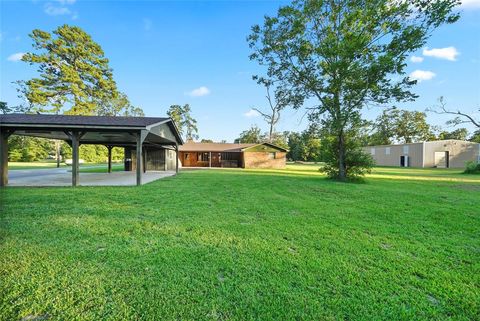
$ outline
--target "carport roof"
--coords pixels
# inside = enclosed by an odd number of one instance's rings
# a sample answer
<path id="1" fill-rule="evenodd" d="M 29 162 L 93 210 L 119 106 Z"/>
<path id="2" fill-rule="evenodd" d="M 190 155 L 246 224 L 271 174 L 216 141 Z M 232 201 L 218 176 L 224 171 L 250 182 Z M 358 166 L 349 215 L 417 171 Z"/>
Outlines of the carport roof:
<path id="1" fill-rule="evenodd" d="M 131 133 L 138 132 L 143 132 L 145 144 L 165 144 L 170 145 L 174 143 L 183 144 L 183 140 L 179 134 L 177 128 L 171 118 L 161 117 L 132 117 L 110 116 L 91 116 L 69 115 L 35 114 L 5 114 L 0 116 L 0 129 L 10 130 L 13 134 L 46 138 L 50 139 L 71 140 L 70 132 L 75 131 L 81 133 L 79 140 L 84 144 L 106 144 L 116 146 L 136 145 L 136 137 Z"/>
<path id="2" fill-rule="evenodd" d="M 155 117 L 132 117 L 110 116 L 90 116 L 68 115 L 32 114 L 6 114 L 4 115 L 0 115 L 0 125 L 7 124 L 41 125 L 68 126 L 95 126 L 132 127 L 136 128 L 141 127 L 145 127 L 171 120 L 169 118 Z"/>

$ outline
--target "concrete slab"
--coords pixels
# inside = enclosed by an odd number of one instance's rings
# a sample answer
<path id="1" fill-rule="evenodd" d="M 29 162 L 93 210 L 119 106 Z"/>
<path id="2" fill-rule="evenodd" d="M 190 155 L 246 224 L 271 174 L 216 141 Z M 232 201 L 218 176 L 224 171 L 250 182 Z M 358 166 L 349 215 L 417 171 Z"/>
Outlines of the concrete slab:
<path id="1" fill-rule="evenodd" d="M 64 169 L 42 169 L 40 170 L 13 170 L 9 171 L 9 179 L 8 186 L 71 186 L 72 177 L 72 173 Z M 79 182 L 79 186 L 123 186 L 136 185 L 136 172 L 131 172 L 119 171 L 121 172 L 103 173 L 80 173 Z M 142 179 L 143 184 L 149 183 L 158 179 L 175 175 L 175 171 L 149 171 L 144 173 Z"/>

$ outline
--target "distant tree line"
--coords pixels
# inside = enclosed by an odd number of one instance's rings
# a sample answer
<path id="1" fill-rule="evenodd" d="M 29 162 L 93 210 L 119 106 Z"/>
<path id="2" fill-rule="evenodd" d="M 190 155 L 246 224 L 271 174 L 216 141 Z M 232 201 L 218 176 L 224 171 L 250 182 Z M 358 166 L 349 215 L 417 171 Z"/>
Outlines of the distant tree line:
<path id="1" fill-rule="evenodd" d="M 394 108 L 384 110 L 374 121 L 364 121 L 362 125 L 357 132 L 357 139 L 362 146 L 381 145 L 388 145 L 398 143 L 412 143 L 425 141 L 453 139 L 470 141 L 480 143 L 480 129 L 469 135 L 467 128 L 458 128 L 450 131 L 428 124 L 425 112 L 411 111 Z M 328 160 L 328 151 L 325 143 L 328 139 L 328 135 L 319 123 L 311 122 L 307 129 L 301 132 L 269 132 L 262 133 L 261 129 L 255 125 L 240 133 L 234 143 L 256 143 L 269 142 L 288 149 L 287 159 L 294 161 L 321 162 Z"/>

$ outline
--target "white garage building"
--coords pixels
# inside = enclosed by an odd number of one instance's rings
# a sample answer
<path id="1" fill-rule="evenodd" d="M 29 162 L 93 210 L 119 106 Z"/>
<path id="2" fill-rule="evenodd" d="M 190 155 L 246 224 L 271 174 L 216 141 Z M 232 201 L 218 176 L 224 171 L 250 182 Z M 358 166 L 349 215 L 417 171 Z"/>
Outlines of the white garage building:
<path id="1" fill-rule="evenodd" d="M 382 145 L 365 147 L 365 152 L 369 153 L 373 158 L 378 166 L 384 166 L 417 167 L 427 168 L 431 167 L 446 168 L 461 168 L 465 167 L 465 163 L 469 161 L 475 161 L 480 162 L 480 144 L 466 141 L 456 140 L 442 140 L 436 141 L 391 145 Z"/>

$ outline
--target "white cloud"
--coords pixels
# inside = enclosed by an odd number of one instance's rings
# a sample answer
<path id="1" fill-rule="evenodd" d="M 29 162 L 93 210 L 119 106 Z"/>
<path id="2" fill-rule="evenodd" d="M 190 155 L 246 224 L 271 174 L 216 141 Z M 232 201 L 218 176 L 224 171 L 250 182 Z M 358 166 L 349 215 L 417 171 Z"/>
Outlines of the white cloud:
<path id="1" fill-rule="evenodd" d="M 201 86 L 201 87 L 194 89 L 186 94 L 193 97 L 198 97 L 205 96 L 210 94 L 210 90 L 206 87 L 205 86 Z"/>
<path id="2" fill-rule="evenodd" d="M 49 2 L 45 3 L 44 7 L 44 11 L 47 15 L 56 16 L 67 15 L 71 15 L 73 20 L 77 19 L 78 18 L 78 14 L 77 12 L 73 12 L 67 7 L 72 5 L 77 1 L 75 0 L 55 0 L 55 2 Z"/>
<path id="3" fill-rule="evenodd" d="M 451 61 L 455 61 L 457 56 L 459 55 L 459 53 L 455 47 L 451 46 L 450 47 L 429 49 L 427 47 L 423 49 L 423 55 L 426 56 L 449 60 Z"/>
<path id="4" fill-rule="evenodd" d="M 423 57 L 413 56 L 410 58 L 411 62 L 416 63 L 421 63 L 424 59 Z"/>
<path id="5" fill-rule="evenodd" d="M 16 62 L 21 61 L 22 58 L 25 53 L 19 52 L 20 53 L 16 53 L 11 55 L 6 59 L 9 61 Z"/>
<path id="6" fill-rule="evenodd" d="M 143 21 L 143 25 L 145 30 L 148 31 L 152 29 L 153 25 L 152 21 L 150 19 L 146 18 L 144 18 Z"/>
<path id="7" fill-rule="evenodd" d="M 249 110 L 249 111 L 243 114 L 246 117 L 250 118 L 254 117 L 258 117 L 260 115 L 256 110 L 252 109 Z"/>
<path id="8" fill-rule="evenodd" d="M 462 0 L 461 7 L 468 9 L 480 9 L 480 0 Z"/>
<path id="9" fill-rule="evenodd" d="M 71 13 L 71 12 L 68 8 L 64 7 L 58 7 L 54 5 L 51 3 L 46 3 L 44 8 L 44 12 L 49 15 L 53 16 L 64 15 L 70 15 Z"/>
<path id="10" fill-rule="evenodd" d="M 436 76 L 436 75 L 434 72 L 421 70 L 414 70 L 409 76 L 409 78 L 416 80 L 419 82 L 426 80 L 430 80 Z"/>

